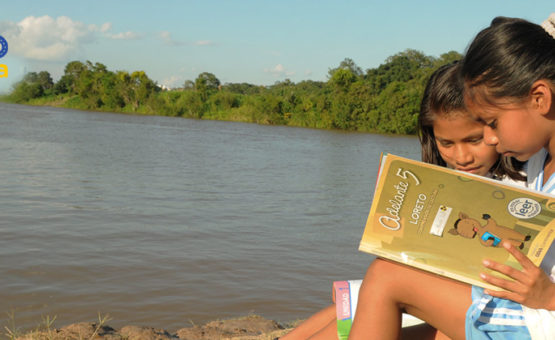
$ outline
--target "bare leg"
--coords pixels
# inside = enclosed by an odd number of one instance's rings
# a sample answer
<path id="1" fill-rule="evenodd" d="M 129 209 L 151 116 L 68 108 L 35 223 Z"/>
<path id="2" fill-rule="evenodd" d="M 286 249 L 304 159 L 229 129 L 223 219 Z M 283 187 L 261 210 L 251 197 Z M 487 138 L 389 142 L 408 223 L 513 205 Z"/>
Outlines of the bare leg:
<path id="1" fill-rule="evenodd" d="M 401 333 L 401 339 L 406 340 L 449 340 L 449 338 L 428 324 L 418 324 L 418 325 L 402 328 Z M 295 333 L 295 334 L 288 333 L 295 336 L 280 339 L 326 340 L 338 340 L 337 327 L 337 321 L 335 317 L 333 320 L 328 323 L 325 327 L 319 330 L 307 339 L 306 334 Z"/>
<path id="2" fill-rule="evenodd" d="M 465 339 L 465 320 L 466 312 L 471 304 L 471 286 L 460 282 L 406 266 L 376 258 L 370 266 L 363 281 L 360 292 L 355 319 L 350 334 L 350 339 L 367 339 L 394 340 L 399 339 L 401 330 L 401 315 L 404 311 L 426 321 L 432 327 L 439 330 L 444 334 L 453 339 Z"/>
<path id="3" fill-rule="evenodd" d="M 330 323 L 335 324 L 336 318 L 336 307 L 334 303 L 313 315 L 303 322 L 298 326 L 290 332 L 284 336 L 280 337 L 280 340 L 294 340 L 307 339 L 323 330 L 329 328 L 327 327 Z M 337 329 L 334 334 L 337 339 Z"/>
<path id="4" fill-rule="evenodd" d="M 402 328 L 401 333 L 401 339 L 406 340 L 412 340 L 416 339 L 421 340 L 449 340 L 449 338 L 431 326 L 425 323 L 418 325 L 407 327 Z"/>
<path id="5" fill-rule="evenodd" d="M 307 339 L 310 340 L 338 340 L 337 321 L 335 317 L 328 325 L 319 331 L 309 338 Z"/>

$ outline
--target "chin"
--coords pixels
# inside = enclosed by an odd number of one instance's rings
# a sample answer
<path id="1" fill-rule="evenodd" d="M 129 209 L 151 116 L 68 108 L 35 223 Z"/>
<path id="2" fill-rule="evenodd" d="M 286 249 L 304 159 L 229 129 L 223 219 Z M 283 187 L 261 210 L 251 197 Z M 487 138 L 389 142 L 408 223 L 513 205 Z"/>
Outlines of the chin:
<path id="1" fill-rule="evenodd" d="M 479 176 L 487 176 L 489 172 L 490 171 L 486 171 L 480 170 L 482 171 L 474 172 L 472 173 Z"/>
<path id="2" fill-rule="evenodd" d="M 530 155 L 526 155 L 518 154 L 519 155 L 513 154 L 507 154 L 506 156 L 514 158 L 521 162 L 526 162 L 531 157 Z"/>

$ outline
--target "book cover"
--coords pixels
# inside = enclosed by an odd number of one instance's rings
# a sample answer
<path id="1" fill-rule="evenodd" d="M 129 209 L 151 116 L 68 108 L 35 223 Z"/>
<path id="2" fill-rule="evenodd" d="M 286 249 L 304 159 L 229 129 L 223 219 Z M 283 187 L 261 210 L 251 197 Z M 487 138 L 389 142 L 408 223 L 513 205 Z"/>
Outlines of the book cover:
<path id="1" fill-rule="evenodd" d="M 348 280 L 346 281 L 334 281 L 333 286 L 333 294 L 336 307 L 337 326 L 338 338 L 340 340 L 347 340 L 349 335 L 356 310 L 358 299 L 358 295 L 362 281 L 363 280 Z"/>
<path id="2" fill-rule="evenodd" d="M 516 259 L 501 247 L 501 241 L 507 240 L 517 247 L 535 263 L 549 273 L 555 261 L 555 247 L 552 242 L 555 237 L 555 197 L 491 179 L 393 155 L 382 155 L 379 174 L 370 211 L 360 244 L 359 250 L 478 286 L 500 290 L 480 279 L 479 273 L 489 271 L 481 263 L 486 258 L 518 268 L 522 268 Z"/>

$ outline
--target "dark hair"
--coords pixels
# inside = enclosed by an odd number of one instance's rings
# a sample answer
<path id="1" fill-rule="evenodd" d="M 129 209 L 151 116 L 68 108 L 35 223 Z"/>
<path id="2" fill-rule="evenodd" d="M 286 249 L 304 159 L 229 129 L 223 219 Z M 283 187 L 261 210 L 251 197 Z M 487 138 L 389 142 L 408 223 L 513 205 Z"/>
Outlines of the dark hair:
<path id="1" fill-rule="evenodd" d="M 526 98 L 534 82 L 540 79 L 547 79 L 555 83 L 555 39 L 539 25 L 517 18 L 495 17 L 490 26 L 479 32 L 468 48 L 463 60 L 461 69 L 465 84 L 465 96 L 472 101 L 478 98 L 484 103 L 494 104 L 494 99 L 504 97 L 519 99 Z"/>
<path id="2" fill-rule="evenodd" d="M 465 106 L 463 93 L 464 87 L 463 79 L 460 72 L 461 66 L 459 62 L 455 62 L 440 67 L 432 73 L 426 85 L 421 103 L 420 111 L 417 123 L 418 135 L 421 145 L 421 161 L 442 166 L 447 166 L 446 162 L 442 158 L 438 148 L 433 129 L 434 120 L 439 116 L 454 116 L 460 114 L 466 114 L 467 111 Z M 501 157 L 490 170 L 497 177 L 502 177 L 506 175 L 516 180 L 523 180 L 527 178 L 520 173 L 523 163 L 507 157 Z"/>
<path id="3" fill-rule="evenodd" d="M 463 85 L 458 74 L 458 62 L 444 65 L 433 72 L 428 81 L 424 91 L 417 123 L 418 134 L 422 149 L 421 152 L 422 161 L 425 162 L 443 166 L 448 166 L 440 155 L 433 129 L 433 124 L 438 114 L 445 115 L 455 112 L 465 111 L 463 96 Z"/>

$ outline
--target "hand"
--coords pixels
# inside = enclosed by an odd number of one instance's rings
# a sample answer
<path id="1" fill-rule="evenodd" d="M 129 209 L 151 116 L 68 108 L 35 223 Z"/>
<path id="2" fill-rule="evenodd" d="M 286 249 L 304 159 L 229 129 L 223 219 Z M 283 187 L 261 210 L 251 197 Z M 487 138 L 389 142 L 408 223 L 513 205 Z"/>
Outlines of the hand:
<path id="1" fill-rule="evenodd" d="M 483 273 L 479 274 L 483 280 L 500 288 L 505 289 L 505 291 L 497 291 L 486 288 L 485 293 L 492 296 L 511 300 L 531 308 L 540 309 L 555 310 L 555 285 L 544 271 L 540 268 L 534 265 L 523 253 L 518 250 L 510 243 L 505 241 L 501 245 L 523 266 L 522 270 L 518 270 L 512 267 L 489 260 L 483 260 L 484 266 L 495 271 L 504 274 L 514 280 L 508 280 Z"/>

